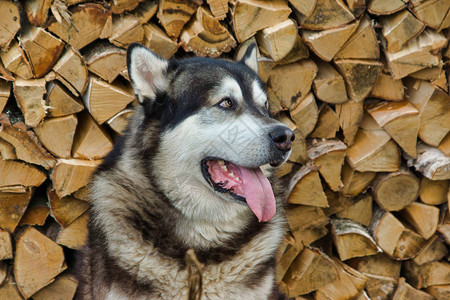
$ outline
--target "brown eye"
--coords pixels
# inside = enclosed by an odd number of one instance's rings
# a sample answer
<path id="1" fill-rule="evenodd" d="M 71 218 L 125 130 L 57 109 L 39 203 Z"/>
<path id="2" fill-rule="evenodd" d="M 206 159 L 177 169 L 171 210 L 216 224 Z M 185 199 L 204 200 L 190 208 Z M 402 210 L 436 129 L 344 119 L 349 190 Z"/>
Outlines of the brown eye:
<path id="1" fill-rule="evenodd" d="M 219 103 L 219 105 L 223 108 L 231 108 L 233 106 L 233 102 L 230 98 L 226 97 L 227 98 L 223 98 Z"/>

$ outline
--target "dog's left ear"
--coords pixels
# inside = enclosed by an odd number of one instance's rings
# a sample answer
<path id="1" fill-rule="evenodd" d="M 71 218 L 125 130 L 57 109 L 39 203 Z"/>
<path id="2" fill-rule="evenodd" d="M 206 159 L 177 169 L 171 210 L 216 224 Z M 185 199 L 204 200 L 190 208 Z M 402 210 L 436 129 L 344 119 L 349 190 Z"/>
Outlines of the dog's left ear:
<path id="1" fill-rule="evenodd" d="M 257 50 L 256 45 L 257 44 L 253 43 L 252 44 L 248 46 L 245 53 L 239 62 L 244 64 L 254 71 L 256 73 L 258 73 L 258 69 Z"/>
<path id="2" fill-rule="evenodd" d="M 142 45 L 133 42 L 128 48 L 127 55 L 127 62 L 128 72 L 133 88 L 138 100 L 141 104 L 145 101 L 154 101 L 157 94 L 166 91 L 168 84 L 167 75 L 168 61 L 160 57 Z"/>

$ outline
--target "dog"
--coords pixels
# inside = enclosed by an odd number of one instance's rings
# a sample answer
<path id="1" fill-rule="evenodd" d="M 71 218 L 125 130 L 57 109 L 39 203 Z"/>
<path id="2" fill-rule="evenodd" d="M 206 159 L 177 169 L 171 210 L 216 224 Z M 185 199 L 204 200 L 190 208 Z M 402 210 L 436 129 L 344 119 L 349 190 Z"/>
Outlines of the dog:
<path id="1" fill-rule="evenodd" d="M 88 241 L 80 256 L 78 263 L 79 287 L 77 293 L 78 299 L 186 299 L 188 291 L 185 256 L 188 249 L 192 249 L 202 264 L 202 299 L 272 299 L 277 293 L 275 282 L 275 254 L 286 230 L 283 203 L 283 189 L 269 173 L 269 180 L 264 174 L 260 166 L 277 167 L 289 158 L 294 134 L 290 129 L 270 116 L 267 97 L 263 84 L 257 75 L 257 48 L 252 44 L 239 61 L 195 57 L 178 60 L 164 60 L 140 44 L 129 45 L 127 53 L 128 74 L 139 103 L 123 135 L 93 175 L 91 187 L 91 203 Z"/>

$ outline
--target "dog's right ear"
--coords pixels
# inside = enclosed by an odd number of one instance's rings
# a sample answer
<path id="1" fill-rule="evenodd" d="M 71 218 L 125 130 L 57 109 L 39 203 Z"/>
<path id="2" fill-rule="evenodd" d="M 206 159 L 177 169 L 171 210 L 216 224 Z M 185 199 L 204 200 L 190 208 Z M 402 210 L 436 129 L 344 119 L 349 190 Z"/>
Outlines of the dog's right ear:
<path id="1" fill-rule="evenodd" d="M 168 84 L 167 75 L 168 61 L 160 57 L 142 45 L 133 42 L 128 48 L 127 53 L 127 60 L 128 74 L 132 84 L 133 88 L 138 100 L 141 104 L 145 101 L 154 101 L 157 94 L 166 91 Z"/>

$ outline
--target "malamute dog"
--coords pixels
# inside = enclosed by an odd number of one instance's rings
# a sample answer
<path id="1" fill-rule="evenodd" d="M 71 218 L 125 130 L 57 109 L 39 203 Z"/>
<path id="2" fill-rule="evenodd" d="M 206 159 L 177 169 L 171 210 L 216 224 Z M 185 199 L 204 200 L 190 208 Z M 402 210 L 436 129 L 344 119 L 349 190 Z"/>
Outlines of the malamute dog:
<path id="1" fill-rule="evenodd" d="M 79 259 L 79 299 L 187 299 L 187 272 L 184 256 L 191 247 L 204 267 L 202 299 L 272 299 L 276 293 L 274 281 L 275 253 L 285 231 L 285 221 L 280 189 L 275 182 L 270 183 L 259 167 L 265 165 L 279 166 L 289 158 L 294 133 L 286 126 L 271 118 L 268 111 L 268 102 L 263 85 L 257 75 L 256 47 L 252 44 L 239 62 L 205 58 L 192 58 L 181 60 L 163 60 L 140 44 L 133 44 L 128 48 L 127 59 L 129 74 L 139 104 L 124 135 L 96 172 L 92 185 L 92 203 L 88 242 Z"/>

